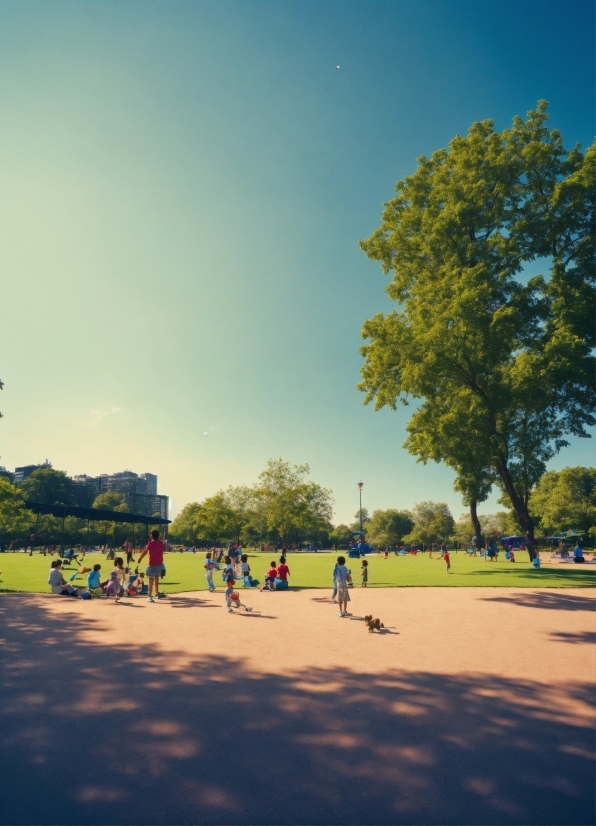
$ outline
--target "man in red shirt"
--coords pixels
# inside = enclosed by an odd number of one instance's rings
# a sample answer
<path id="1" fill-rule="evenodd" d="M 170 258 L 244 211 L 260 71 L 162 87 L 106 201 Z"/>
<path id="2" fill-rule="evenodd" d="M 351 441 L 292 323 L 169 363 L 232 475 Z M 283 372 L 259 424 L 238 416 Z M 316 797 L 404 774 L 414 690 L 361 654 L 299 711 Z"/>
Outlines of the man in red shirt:
<path id="1" fill-rule="evenodd" d="M 159 585 L 159 580 L 162 570 L 165 545 L 159 538 L 159 532 L 156 530 L 152 530 L 152 540 L 147 544 L 146 548 L 141 554 L 138 560 L 139 564 L 148 552 L 149 556 L 149 564 L 146 569 L 146 574 L 149 581 L 149 593 L 148 602 L 154 603 L 153 592 L 158 597 Z"/>

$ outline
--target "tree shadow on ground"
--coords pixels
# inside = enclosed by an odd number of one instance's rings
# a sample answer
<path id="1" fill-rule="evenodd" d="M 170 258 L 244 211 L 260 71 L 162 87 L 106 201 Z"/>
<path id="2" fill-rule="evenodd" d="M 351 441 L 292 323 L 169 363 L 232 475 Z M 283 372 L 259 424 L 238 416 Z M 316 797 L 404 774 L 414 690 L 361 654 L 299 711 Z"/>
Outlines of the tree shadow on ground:
<path id="1" fill-rule="evenodd" d="M 309 668 L 288 674 L 254 672 L 242 659 L 228 656 L 192 658 L 126 645 L 88 643 L 82 637 L 86 630 L 102 631 L 101 620 L 78 619 L 76 634 L 38 601 L 8 597 L 0 602 L 2 687 L 0 770 L 6 781 L 0 796 L 1 824 L 589 824 L 594 812 L 594 747 L 591 717 L 572 713 L 570 703 L 592 707 L 592 687 L 578 684 L 560 687 L 487 675 L 455 675 L 389 670 L 382 675 L 362 674 L 348 667 L 341 669 Z"/>
<path id="2" fill-rule="evenodd" d="M 565 642 L 575 644 L 596 644 L 596 632 L 592 631 L 582 631 L 580 632 L 555 632 L 551 633 L 551 637 L 554 641 Z"/>
<path id="3" fill-rule="evenodd" d="M 481 597 L 484 601 L 489 601 L 513 604 L 520 607 L 572 611 L 579 611 L 594 612 L 596 608 L 596 592 L 594 597 L 589 597 L 553 592 L 552 593 L 543 591 L 535 592 L 518 592 L 511 595 L 505 595 Z"/>

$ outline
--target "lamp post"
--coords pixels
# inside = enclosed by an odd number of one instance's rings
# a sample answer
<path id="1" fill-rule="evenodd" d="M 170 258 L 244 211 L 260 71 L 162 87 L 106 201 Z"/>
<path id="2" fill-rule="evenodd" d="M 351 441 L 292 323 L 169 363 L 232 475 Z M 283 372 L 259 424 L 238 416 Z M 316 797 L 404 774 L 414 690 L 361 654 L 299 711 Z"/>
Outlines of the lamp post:
<path id="1" fill-rule="evenodd" d="M 363 531 L 362 508 L 362 491 L 363 483 L 360 481 L 358 484 L 359 492 L 359 496 L 360 506 L 359 510 L 360 522 L 360 530 L 362 536 Z"/>

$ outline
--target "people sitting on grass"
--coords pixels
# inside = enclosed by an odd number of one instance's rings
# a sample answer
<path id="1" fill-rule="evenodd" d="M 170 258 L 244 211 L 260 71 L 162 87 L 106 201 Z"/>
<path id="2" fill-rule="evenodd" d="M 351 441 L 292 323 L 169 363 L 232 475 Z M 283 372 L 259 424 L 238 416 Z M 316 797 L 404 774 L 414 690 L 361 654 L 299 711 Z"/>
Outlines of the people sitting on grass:
<path id="1" fill-rule="evenodd" d="M 64 580 L 61 569 L 62 563 L 62 559 L 57 559 L 52 561 L 47 583 L 50 585 L 52 593 L 66 596 L 77 597 L 79 596 L 77 588 L 72 586 Z"/>
<path id="2" fill-rule="evenodd" d="M 280 587 L 284 589 L 288 587 L 288 577 L 290 574 L 290 570 L 288 565 L 287 565 L 285 556 L 280 556 L 279 564 L 277 567 L 276 584 L 276 588 Z"/>
<path id="3" fill-rule="evenodd" d="M 97 563 L 93 567 L 92 571 L 87 575 L 87 586 L 92 596 L 100 596 L 104 594 L 104 589 L 108 582 L 108 579 L 103 582 L 100 581 L 101 577 L 100 572 L 101 568 L 101 564 Z"/>
<path id="4" fill-rule="evenodd" d="M 574 563 L 578 563 L 580 564 L 586 562 L 584 557 L 582 549 L 578 541 L 575 547 L 573 553 L 574 559 Z"/>
<path id="5" fill-rule="evenodd" d="M 270 591 L 275 590 L 275 581 L 277 577 L 277 569 L 276 565 L 275 560 L 272 560 L 270 564 L 270 568 L 266 574 L 264 583 L 260 591 Z"/>
<path id="6" fill-rule="evenodd" d="M 115 567 L 110 573 L 109 578 L 105 587 L 105 592 L 108 597 L 115 596 L 115 603 L 119 602 L 120 597 L 124 595 L 124 584 L 126 575 L 124 569 L 123 560 L 120 556 L 115 559 Z"/>

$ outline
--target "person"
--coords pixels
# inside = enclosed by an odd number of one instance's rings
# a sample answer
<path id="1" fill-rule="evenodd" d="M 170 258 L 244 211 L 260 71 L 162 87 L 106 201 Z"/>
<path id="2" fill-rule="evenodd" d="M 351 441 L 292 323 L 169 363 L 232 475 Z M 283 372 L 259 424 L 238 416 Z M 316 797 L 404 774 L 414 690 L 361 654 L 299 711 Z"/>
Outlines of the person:
<path id="1" fill-rule="evenodd" d="M 107 596 L 115 596 L 115 602 L 118 603 L 120 598 L 124 593 L 125 571 L 124 570 L 122 557 L 117 557 L 114 562 L 115 566 L 111 572 L 105 588 L 105 592 Z"/>
<path id="2" fill-rule="evenodd" d="M 578 563 L 580 564 L 585 562 L 582 548 L 578 542 L 575 547 L 573 552 L 574 558 L 574 563 Z"/>
<path id="3" fill-rule="evenodd" d="M 253 607 L 246 606 L 241 602 L 239 593 L 234 590 L 235 582 L 234 578 L 230 578 L 226 584 L 225 596 L 227 609 L 229 613 L 233 613 L 233 607 L 242 608 L 247 612 L 251 612 Z"/>
<path id="4" fill-rule="evenodd" d="M 497 558 L 497 553 L 494 542 L 494 539 L 491 539 L 489 543 L 488 552 L 487 550 L 488 559 L 491 561 L 495 561 Z"/>
<path id="5" fill-rule="evenodd" d="M 363 560 L 361 564 L 361 571 L 362 587 L 367 587 L 368 579 L 368 564 L 367 560 Z"/>
<path id="6" fill-rule="evenodd" d="M 211 592 L 216 590 L 215 586 L 213 582 L 213 571 L 219 569 L 218 563 L 214 562 L 212 558 L 212 552 L 208 551 L 206 554 L 204 567 L 208 590 Z"/>
<path id="7" fill-rule="evenodd" d="M 78 597 L 78 589 L 69 585 L 64 579 L 61 571 L 62 561 L 61 559 L 52 560 L 52 561 L 48 579 L 48 583 L 50 586 L 53 594 L 58 594 L 67 596 Z"/>
<path id="8" fill-rule="evenodd" d="M 384 555 L 384 559 L 388 559 L 389 557 L 389 549 L 387 548 L 385 548 Z"/>
<path id="9" fill-rule="evenodd" d="M 290 574 L 290 570 L 288 565 L 287 565 L 285 557 L 281 555 L 277 571 L 277 579 L 282 581 L 287 582 L 287 579 Z"/>
<path id="10" fill-rule="evenodd" d="M 509 553 L 509 561 L 511 562 L 515 562 L 515 556 L 513 547 L 511 547 Z"/>
<path id="11" fill-rule="evenodd" d="M 337 598 L 339 606 L 339 616 L 343 617 L 347 616 L 347 603 L 350 599 L 347 584 L 348 570 L 345 564 L 345 559 L 342 555 L 337 558 L 337 566 L 335 574 L 335 580 L 337 584 Z"/>
<path id="12" fill-rule="evenodd" d="M 245 587 L 252 587 L 253 580 L 250 574 L 250 566 L 248 562 L 248 557 L 246 554 L 242 554 L 241 557 L 240 567 L 241 575 Z"/>
<path id="13" fill-rule="evenodd" d="M 159 597 L 159 578 L 162 572 L 163 565 L 164 543 L 159 539 L 159 530 L 153 530 L 151 535 L 152 539 L 147 545 L 138 559 L 139 565 L 144 557 L 149 553 L 149 564 L 146 569 L 146 574 L 149 579 L 149 593 L 148 602 L 153 603 L 154 601 L 153 594 Z"/>
<path id="14" fill-rule="evenodd" d="M 449 552 L 445 549 L 444 548 L 442 555 L 447 567 L 447 572 L 450 572 L 451 568 L 450 563 L 450 557 Z"/>
<path id="15" fill-rule="evenodd" d="M 131 542 L 127 539 L 124 544 L 124 550 L 126 554 L 126 559 L 127 565 L 131 565 L 131 561 L 134 561 L 134 550 Z"/>
<path id="16" fill-rule="evenodd" d="M 92 571 L 87 575 L 87 585 L 90 593 L 94 596 L 99 596 L 104 593 L 104 589 L 107 584 L 108 580 L 107 580 L 102 583 L 100 574 L 101 564 L 97 563 L 93 567 Z"/>
<path id="17" fill-rule="evenodd" d="M 262 591 L 267 590 L 271 591 L 275 589 L 275 580 L 277 577 L 277 570 L 275 560 L 272 560 L 270 564 L 270 568 L 266 575 L 264 584 L 260 590 Z"/>
<path id="18" fill-rule="evenodd" d="M 224 567 L 222 573 L 222 578 L 225 583 L 231 574 L 234 579 L 234 566 L 232 562 L 231 557 L 226 555 L 224 558 Z"/>
<path id="19" fill-rule="evenodd" d="M 337 601 L 337 589 L 336 574 L 338 566 L 337 562 L 334 567 L 332 575 L 333 581 L 332 601 L 335 602 Z"/>
<path id="20" fill-rule="evenodd" d="M 349 587 L 353 587 L 352 573 L 350 568 L 348 568 L 347 571 L 347 586 Z"/>

